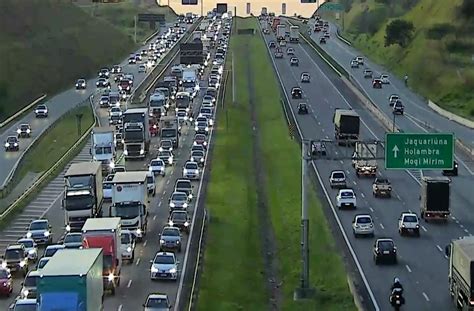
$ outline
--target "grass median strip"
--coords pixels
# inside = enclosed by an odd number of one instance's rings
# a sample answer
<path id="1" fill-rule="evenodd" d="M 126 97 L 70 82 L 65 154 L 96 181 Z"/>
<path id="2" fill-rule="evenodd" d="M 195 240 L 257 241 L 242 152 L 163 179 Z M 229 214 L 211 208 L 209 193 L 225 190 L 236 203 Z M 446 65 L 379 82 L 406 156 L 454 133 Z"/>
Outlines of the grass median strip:
<path id="1" fill-rule="evenodd" d="M 234 58 L 237 97 L 237 104 L 233 105 L 228 95 L 225 102 L 226 108 L 219 112 L 217 133 L 206 206 L 210 213 L 211 220 L 209 226 L 198 303 L 198 310 L 266 310 L 276 302 L 270 299 L 270 293 L 265 291 L 265 283 L 271 281 L 263 279 L 267 267 L 263 267 L 261 233 L 257 226 L 262 223 L 258 211 L 258 193 L 255 188 L 261 186 L 265 188 L 269 221 L 276 239 L 277 272 L 282 282 L 273 285 L 281 288 L 283 299 L 278 309 L 285 310 L 356 310 L 347 283 L 343 262 L 337 251 L 321 206 L 313 190 L 310 194 L 310 205 L 311 283 L 319 290 L 315 299 L 307 301 L 293 301 L 293 291 L 299 285 L 300 269 L 300 241 L 301 171 L 299 146 L 288 135 L 288 130 L 280 104 L 280 90 L 266 52 L 263 40 L 258 34 L 256 20 L 252 19 L 238 19 L 238 28 L 253 28 L 257 30 L 257 35 L 232 35 L 230 50 Z M 256 185 L 254 164 L 253 145 L 255 138 L 261 143 L 258 150 L 263 161 L 261 169 L 265 175 L 264 185 Z M 257 120 L 252 120 L 250 103 L 256 104 Z M 248 85 L 249 67 L 254 87 Z"/>
<path id="2" fill-rule="evenodd" d="M 210 217 L 204 259 L 204 266 L 200 283 L 198 303 L 198 310 L 267 310 L 267 296 L 265 292 L 263 274 L 263 265 L 257 215 L 257 198 L 255 180 L 253 172 L 253 158 L 251 146 L 252 137 L 249 98 L 245 64 L 246 50 L 244 46 L 248 36 L 236 36 L 231 39 L 231 50 L 237 58 L 235 61 L 236 87 L 238 91 L 237 104 L 232 105 L 232 97 L 229 91 L 225 99 L 225 109 L 219 108 L 217 122 L 217 134 L 215 138 L 210 180 L 207 193 L 206 204 Z M 231 90 L 231 79 L 226 90 Z"/>

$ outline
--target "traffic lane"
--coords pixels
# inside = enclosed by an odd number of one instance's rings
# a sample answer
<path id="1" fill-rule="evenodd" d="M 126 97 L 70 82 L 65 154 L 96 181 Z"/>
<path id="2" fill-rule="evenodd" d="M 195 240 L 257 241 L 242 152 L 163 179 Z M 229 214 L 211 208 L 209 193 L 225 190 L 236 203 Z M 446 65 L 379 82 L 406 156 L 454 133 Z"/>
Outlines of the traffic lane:
<path id="1" fill-rule="evenodd" d="M 324 129 L 324 126 L 320 128 L 319 129 L 311 126 L 311 125 L 315 125 L 317 123 L 312 122 L 312 118 L 308 118 L 307 116 L 300 116 L 300 118 L 299 123 L 303 131 L 303 133 L 307 132 L 310 133 L 314 133 L 320 131 Z M 386 226 L 387 227 L 392 227 L 394 233 L 398 234 L 397 229 L 397 225 L 398 225 L 397 221 L 398 217 L 400 214 L 404 209 L 397 208 L 397 209 L 393 208 L 393 206 L 392 206 L 390 210 L 394 211 L 393 215 L 389 215 Z M 371 189 L 371 181 L 367 180 L 357 181 L 354 180 L 353 182 L 356 187 L 358 182 L 365 183 L 365 187 L 360 188 L 359 192 L 356 189 L 356 193 L 364 193 L 364 192 L 366 188 L 368 194 Z M 378 216 L 374 214 L 375 210 L 369 205 L 372 205 L 377 206 L 375 205 L 379 203 L 377 202 L 372 202 L 372 204 L 369 204 L 368 200 L 370 200 L 372 196 L 369 196 L 369 199 L 364 199 L 364 201 L 366 201 L 370 211 L 369 213 L 372 213 L 374 216 L 374 221 L 377 222 L 377 220 Z M 326 123 L 326 129 L 329 130 L 333 127 L 332 122 L 328 120 L 330 120 L 330 116 L 329 114 L 325 116 L 324 115 L 320 115 L 320 119 L 328 121 Z M 347 175 L 351 176 L 350 172 L 354 170 L 353 169 L 350 164 L 345 168 L 346 173 L 350 173 Z M 372 249 L 372 244 L 371 243 L 366 251 L 367 251 L 370 257 Z M 298 67 L 295 67 L 291 68 L 284 68 L 287 70 L 281 70 L 284 72 L 288 72 L 292 70 L 296 70 L 294 69 Z M 353 215 L 351 215 L 347 220 L 350 229 L 351 220 L 352 222 Z M 434 247 L 428 251 L 431 251 L 434 255 L 434 253 L 439 251 L 433 246 Z M 315 94 L 320 94 L 319 89 L 318 91 L 315 87 L 310 89 L 317 93 Z M 398 204 L 396 200 L 392 200 L 392 205 L 393 205 L 398 206 Z M 328 112 L 332 113 L 332 108 L 329 112 L 327 109 L 322 109 L 322 112 Z M 383 211 L 381 214 L 383 217 L 387 215 L 387 211 Z M 379 228 L 385 228 L 383 224 L 384 220 L 381 220 L 380 224 L 383 225 Z M 296 103 L 292 105 L 292 109 L 296 110 Z M 385 281 L 389 284 L 391 276 L 387 275 L 389 281 Z M 406 180 L 401 182 L 402 186 L 406 184 Z M 326 176 L 329 176 L 330 172 L 330 170 L 326 172 Z M 437 259 L 441 260 L 442 258 L 439 253 L 436 254 L 440 257 Z M 332 169 L 340 169 L 339 165 Z M 333 193 L 334 197 L 337 193 L 337 191 L 333 191 Z M 366 135 L 370 135 L 366 129 Z M 383 285 L 381 284 L 376 288 L 379 288 Z M 424 297 L 423 292 L 419 293 Z M 408 253 L 411 253 L 412 250 L 409 250 Z M 292 74 L 293 78 L 296 74 Z M 393 187 L 397 187 L 396 183 Z M 388 297 L 389 293 L 386 293 L 387 297 Z M 304 64 L 302 65 L 306 68 L 307 68 Z M 328 166 L 324 165 L 322 166 L 326 167 Z M 408 189 L 410 189 L 410 186 L 408 186 Z M 398 244 L 396 240 L 395 238 L 395 242 Z M 342 148 L 345 149 L 350 149 L 348 148 Z M 424 293 L 428 296 L 429 294 Z M 364 196 L 363 194 L 359 196 Z M 417 249 L 419 248 L 416 245 Z M 334 166 L 334 162 L 332 162 L 333 164 Z M 311 96 L 307 96 L 310 97 L 311 99 Z M 307 137 L 306 134 L 305 137 Z M 400 175 L 399 172 L 398 175 Z M 408 271 L 409 267 L 407 270 Z"/>
<path id="2" fill-rule="evenodd" d="M 368 67 L 372 69 L 375 75 L 383 73 L 388 73 L 390 78 L 390 84 L 383 86 L 382 90 L 372 88 L 371 79 L 364 79 L 362 72 L 362 68 L 358 69 L 356 73 L 352 75 L 356 80 L 365 90 L 372 102 L 376 103 L 389 117 L 391 114 L 391 109 L 388 105 L 388 97 L 394 93 L 399 94 L 408 109 L 407 113 L 412 115 L 416 118 L 425 122 L 431 127 L 448 133 L 455 132 L 456 136 L 468 144 L 474 146 L 474 129 L 470 129 L 448 119 L 443 117 L 432 110 L 426 105 L 426 101 L 405 87 L 404 82 L 400 81 L 395 75 L 389 73 L 379 66 L 371 62 L 366 58 L 364 67 Z M 312 37 L 313 41 L 326 51 L 332 56 L 350 73 L 354 71 L 350 66 L 350 61 L 361 53 L 351 47 L 340 42 L 335 33 L 335 27 L 330 27 L 333 33 L 331 38 L 327 44 L 320 44 L 319 39 L 313 32 Z M 416 120 L 410 120 L 411 123 L 416 123 Z"/>

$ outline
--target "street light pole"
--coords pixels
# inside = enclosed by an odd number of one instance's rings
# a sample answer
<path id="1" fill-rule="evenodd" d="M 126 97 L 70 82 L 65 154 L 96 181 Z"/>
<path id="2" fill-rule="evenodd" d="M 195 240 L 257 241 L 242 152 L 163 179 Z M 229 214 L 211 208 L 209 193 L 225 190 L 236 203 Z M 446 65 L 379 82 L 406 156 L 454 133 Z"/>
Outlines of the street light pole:
<path id="1" fill-rule="evenodd" d="M 395 132 L 395 113 L 391 113 L 393 114 L 392 127 L 392 132 Z"/>

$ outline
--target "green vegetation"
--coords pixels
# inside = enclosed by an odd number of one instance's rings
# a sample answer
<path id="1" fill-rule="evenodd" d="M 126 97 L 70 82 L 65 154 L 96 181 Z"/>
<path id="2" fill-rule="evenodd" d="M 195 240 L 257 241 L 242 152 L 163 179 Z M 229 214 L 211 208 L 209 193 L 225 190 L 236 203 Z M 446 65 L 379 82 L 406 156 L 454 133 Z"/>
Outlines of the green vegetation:
<path id="1" fill-rule="evenodd" d="M 44 93 L 52 95 L 65 88 L 71 86 L 78 77 L 94 75 L 101 66 L 111 65 L 126 56 L 135 46 L 131 40 L 106 22 L 92 18 L 72 4 L 65 1 L 43 0 L 1 0 L 0 5 L 0 47 L 0 96 L 0 122 L 16 112 Z"/>
<path id="2" fill-rule="evenodd" d="M 320 291 L 313 301 L 293 302 L 293 290 L 299 285 L 300 269 L 300 241 L 301 171 L 299 146 L 289 137 L 289 133 L 280 104 L 280 89 L 267 54 L 264 42 L 258 33 L 254 36 L 237 35 L 232 37 L 231 52 L 234 56 L 238 97 L 238 106 L 231 106 L 230 100 L 226 101 L 229 124 L 227 129 L 225 112 L 220 112 L 218 121 L 220 125 L 217 135 L 211 178 L 206 206 L 210 211 L 211 218 L 206 245 L 205 259 L 198 302 L 200 310 L 265 310 L 263 303 L 266 296 L 263 292 L 262 265 L 259 237 L 256 204 L 252 149 L 251 120 L 249 100 L 252 96 L 257 112 L 257 127 L 259 132 L 264 163 L 265 187 L 268 199 L 267 204 L 276 238 L 279 276 L 282 282 L 283 304 L 281 310 L 355 310 L 352 297 L 349 291 L 343 264 L 330 232 L 320 203 L 312 190 L 310 196 L 311 283 Z M 238 19 L 238 28 L 257 28 L 256 19 Z M 249 90 L 247 82 L 249 75 L 253 76 L 254 90 Z M 226 181 L 236 179 L 240 180 L 229 185 Z M 226 141 L 232 141 L 232 145 L 225 145 Z"/>
<path id="3" fill-rule="evenodd" d="M 408 73 L 410 87 L 446 109 L 470 119 L 474 119 L 474 69 L 472 65 L 472 56 L 474 52 L 474 40 L 472 36 L 474 28 L 474 11 L 472 1 L 456 0 L 450 1 L 428 0 L 344 0 L 349 3 L 345 8 L 350 8 L 344 16 L 345 36 L 360 50 L 401 77 Z M 386 27 L 394 19 L 399 19 L 411 22 L 414 26 L 413 37 L 404 49 L 398 45 L 385 46 Z"/>
<path id="4" fill-rule="evenodd" d="M 118 3 L 89 3 L 86 5 L 81 5 L 79 6 L 92 16 L 104 20 L 113 25 L 133 40 L 135 31 L 134 26 L 134 18 L 140 13 L 164 14 L 167 21 L 174 21 L 176 15 L 168 6 L 158 6 L 156 2 L 152 0 L 144 1 L 138 1 L 138 5 L 136 0 L 125 0 Z M 156 24 L 157 29 L 150 29 L 149 23 L 145 22 L 137 22 L 137 42 L 141 42 L 148 37 L 159 28 L 159 24 Z"/>

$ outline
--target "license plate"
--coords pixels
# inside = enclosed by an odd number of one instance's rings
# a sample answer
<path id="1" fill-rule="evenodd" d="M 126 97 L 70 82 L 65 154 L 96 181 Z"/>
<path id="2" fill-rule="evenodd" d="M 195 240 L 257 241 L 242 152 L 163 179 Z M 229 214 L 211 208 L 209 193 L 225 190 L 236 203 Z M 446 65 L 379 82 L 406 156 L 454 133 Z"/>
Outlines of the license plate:
<path id="1" fill-rule="evenodd" d="M 391 252 L 387 251 L 383 251 L 383 254 L 389 254 Z"/>
<path id="2" fill-rule="evenodd" d="M 396 300 L 396 304 L 400 304 L 400 300 Z"/>
<path id="3" fill-rule="evenodd" d="M 165 273 L 160 273 L 160 276 L 165 277 L 168 275 Z"/>

